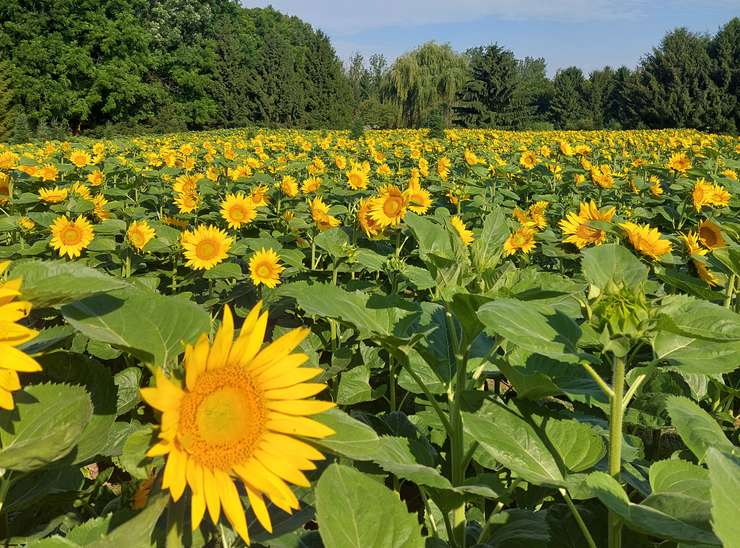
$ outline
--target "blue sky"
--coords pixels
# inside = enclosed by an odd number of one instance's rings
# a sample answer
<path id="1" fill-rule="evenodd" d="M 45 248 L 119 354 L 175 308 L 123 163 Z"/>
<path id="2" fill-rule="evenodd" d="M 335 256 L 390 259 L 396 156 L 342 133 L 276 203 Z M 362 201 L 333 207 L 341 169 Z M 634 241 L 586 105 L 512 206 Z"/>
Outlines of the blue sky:
<path id="1" fill-rule="evenodd" d="M 368 0 L 362 1 L 322 0 L 242 0 L 242 4 L 249 7 L 271 5 L 281 12 L 298 16 L 329 35 L 340 58 L 345 62 L 356 50 L 366 56 L 376 52 L 382 53 L 390 60 L 428 40 L 451 44 L 458 52 L 470 47 L 496 42 L 513 51 L 517 57 L 545 57 L 550 75 L 560 68 L 575 65 L 587 72 L 605 65 L 634 67 L 643 55 L 657 45 L 666 31 L 682 25 L 696 32 L 713 33 L 733 16 L 740 16 L 740 0 L 504 0 Z"/>

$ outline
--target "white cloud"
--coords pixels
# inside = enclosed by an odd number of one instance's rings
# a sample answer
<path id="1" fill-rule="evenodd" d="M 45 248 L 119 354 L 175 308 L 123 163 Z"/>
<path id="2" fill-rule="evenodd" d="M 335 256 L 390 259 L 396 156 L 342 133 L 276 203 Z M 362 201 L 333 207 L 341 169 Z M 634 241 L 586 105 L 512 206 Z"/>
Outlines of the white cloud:
<path id="1" fill-rule="evenodd" d="M 393 27 L 413 27 L 432 24 L 459 23 L 471 21 L 484 17 L 494 17 L 511 20 L 532 19 L 577 22 L 600 21 L 640 17 L 644 7 L 650 0 L 444 0 L 373 0 L 366 1 L 342 0 L 242 0 L 242 4 L 249 7 L 263 7 L 269 5 L 282 12 L 299 17 L 335 36 L 352 34 L 373 29 Z"/>

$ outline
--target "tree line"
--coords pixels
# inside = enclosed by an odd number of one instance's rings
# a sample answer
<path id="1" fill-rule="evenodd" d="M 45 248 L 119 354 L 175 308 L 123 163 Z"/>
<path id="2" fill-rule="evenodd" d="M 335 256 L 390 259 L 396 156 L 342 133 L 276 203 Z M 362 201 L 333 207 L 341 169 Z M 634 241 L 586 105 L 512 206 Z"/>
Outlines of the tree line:
<path id="1" fill-rule="evenodd" d="M 61 138 L 71 133 L 99 136 L 249 126 L 312 128 L 375 127 L 474 127 L 516 129 L 573 129 L 686 127 L 734 133 L 740 128 L 740 18 L 732 19 L 713 36 L 692 33 L 683 28 L 670 32 L 634 69 L 606 67 L 586 75 L 577 67 L 562 69 L 549 79 L 543 58 L 519 58 L 497 43 L 457 53 L 448 45 L 429 42 L 389 62 L 380 54 L 366 60 L 357 53 L 344 67 L 327 36 L 296 17 L 289 17 L 270 8 L 243 8 L 234 0 L 4 0 L 0 6 L 0 140 L 24 141 L 33 138 Z"/>

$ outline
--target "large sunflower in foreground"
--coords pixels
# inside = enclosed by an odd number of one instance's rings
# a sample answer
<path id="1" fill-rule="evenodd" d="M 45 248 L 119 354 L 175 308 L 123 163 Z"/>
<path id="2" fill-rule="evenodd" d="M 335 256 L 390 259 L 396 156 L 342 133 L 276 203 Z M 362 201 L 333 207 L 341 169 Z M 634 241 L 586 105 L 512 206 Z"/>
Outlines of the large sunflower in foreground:
<path id="1" fill-rule="evenodd" d="M 213 523 L 217 525 L 222 511 L 236 532 L 248 543 L 249 539 L 245 514 L 234 480 L 242 482 L 254 514 L 265 529 L 271 531 L 271 523 L 264 497 L 289 514 L 300 506 L 288 483 L 306 487 L 310 484 L 303 472 L 315 469 L 314 461 L 323 459 L 323 454 L 298 438 L 321 438 L 334 434 L 331 429 L 307 417 L 332 408 L 334 403 L 306 399 L 322 391 L 325 384 L 305 382 L 320 374 L 323 369 L 300 367 L 309 358 L 303 353 L 291 353 L 310 331 L 304 328 L 293 329 L 261 350 L 267 323 L 267 313 L 261 313 L 259 303 L 248 315 L 238 337 L 234 341 L 234 325 L 230 309 L 225 306 L 222 324 L 211 344 L 204 333 L 195 345 L 186 346 L 184 361 L 184 387 L 170 380 L 159 370 L 156 375 L 156 387 L 141 389 L 143 400 L 162 413 L 159 440 L 148 452 L 149 456 L 167 455 L 162 487 L 169 490 L 174 502 L 181 498 L 187 486 L 191 488 L 191 524 L 194 530 L 199 526 L 207 509 Z"/>
<path id="2" fill-rule="evenodd" d="M 32 358 L 24 353 L 16 347 L 32 339 L 37 335 L 37 331 L 16 323 L 27 316 L 31 308 L 31 304 L 26 301 L 14 301 L 16 297 L 20 295 L 21 279 L 17 278 L 0 283 L 0 408 L 9 410 L 14 408 L 12 392 L 20 390 L 21 386 L 18 372 L 32 372 L 41 371 L 41 366 Z M 10 263 L 6 261 L 0 263 L 0 277 L 6 271 Z"/>
<path id="3" fill-rule="evenodd" d="M 59 252 L 60 256 L 68 255 L 71 258 L 79 257 L 83 249 L 87 248 L 94 238 L 93 225 L 80 214 L 75 220 L 71 220 L 65 215 L 56 218 L 50 226 L 52 237 L 50 241 L 51 247 Z"/>
<path id="4" fill-rule="evenodd" d="M 201 225 L 192 231 L 185 231 L 182 235 L 182 244 L 187 261 L 186 265 L 191 268 L 198 270 L 202 269 L 209 270 L 221 262 L 226 258 L 233 241 L 225 232 L 214 226 L 205 226 Z"/>

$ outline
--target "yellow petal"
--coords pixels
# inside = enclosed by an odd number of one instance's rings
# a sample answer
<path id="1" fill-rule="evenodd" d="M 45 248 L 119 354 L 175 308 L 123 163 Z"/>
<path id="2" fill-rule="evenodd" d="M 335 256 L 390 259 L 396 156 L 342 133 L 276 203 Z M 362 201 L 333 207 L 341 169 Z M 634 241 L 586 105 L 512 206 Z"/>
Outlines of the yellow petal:
<path id="1" fill-rule="evenodd" d="M 265 391 L 264 395 L 266 399 L 291 400 L 301 399 L 313 396 L 323 391 L 326 387 L 326 385 L 321 383 L 303 383 L 284 388 Z"/>
<path id="2" fill-rule="evenodd" d="M 193 531 L 198 528 L 203 518 L 205 512 L 206 506 L 205 498 L 203 494 L 193 492 L 191 496 L 191 525 Z"/>
<path id="3" fill-rule="evenodd" d="M 249 538 L 244 510 L 236 488 L 231 478 L 224 472 L 220 470 L 215 470 L 214 475 L 219 486 L 219 493 L 224 513 L 234 529 L 242 538 L 249 545 Z"/>
<path id="4" fill-rule="evenodd" d="M 203 468 L 194 458 L 190 458 L 187 463 L 186 474 L 187 482 L 193 493 L 203 493 Z"/>
<path id="5" fill-rule="evenodd" d="M 295 385 L 311 379 L 321 374 L 325 371 L 320 368 L 315 368 L 299 367 L 286 371 L 282 371 L 271 379 L 263 379 L 264 373 L 259 379 L 259 384 L 263 389 L 268 390 L 282 388 Z M 297 353 L 295 356 L 299 356 Z"/>
<path id="6" fill-rule="evenodd" d="M 0 408 L 8 410 L 12 410 L 14 407 L 14 403 L 12 393 L 4 389 L 0 388 Z"/>
<path id="7" fill-rule="evenodd" d="M 250 370 L 258 371 L 262 368 L 267 366 L 283 358 L 289 354 L 307 337 L 310 332 L 309 328 L 298 328 L 290 331 L 277 339 L 260 352 L 254 359 L 250 365 Z"/>
<path id="8" fill-rule="evenodd" d="M 265 311 L 257 320 L 253 328 L 248 330 L 243 327 L 239 337 L 233 347 L 229 358 L 230 362 L 241 367 L 247 367 L 258 352 L 261 347 L 264 340 L 268 317 L 268 315 Z"/>
<path id="9" fill-rule="evenodd" d="M 10 345 L 15 346 L 22 344 L 36 337 L 38 333 L 37 331 L 9 321 L 5 321 L 0 316 L 0 343 L 6 343 Z"/>
<path id="10" fill-rule="evenodd" d="M 175 449 L 170 452 L 165 468 L 162 486 L 164 488 L 169 488 L 173 499 L 176 503 L 180 499 L 184 491 L 186 483 L 186 468 L 188 459 L 187 454 L 179 450 Z"/>
<path id="11" fill-rule="evenodd" d="M 295 438 L 274 432 L 266 432 L 263 443 L 276 449 L 278 453 L 299 455 L 307 459 L 314 460 L 322 460 L 325 458 L 322 453 L 310 445 Z"/>
<path id="12" fill-rule="evenodd" d="M 186 385 L 189 390 L 193 389 L 199 376 L 206 368 L 210 346 L 207 334 L 203 334 L 198 340 L 193 348 L 192 346 L 189 353 L 186 351 L 185 359 Z"/>
<path id="13" fill-rule="evenodd" d="M 41 371 L 41 366 L 32 358 L 21 351 L 7 344 L 0 343 L 0 367 L 21 372 L 34 372 Z"/>
<path id="14" fill-rule="evenodd" d="M 203 468 L 203 485 L 208 512 L 212 522 L 215 526 L 219 522 L 220 508 L 219 487 L 213 474 L 209 468 Z"/>
<path id="15" fill-rule="evenodd" d="M 9 392 L 20 390 L 21 386 L 19 378 L 17 372 L 15 371 L 4 369 L 0 369 L 0 388 L 1 388 Z"/>
<path id="16" fill-rule="evenodd" d="M 208 357 L 207 369 L 214 369 L 223 367 L 227 363 L 227 359 L 231 350 L 234 333 L 234 328 L 233 317 L 230 310 L 230 306 L 224 306 L 222 322 L 220 327 L 217 332 Z"/>
<path id="17" fill-rule="evenodd" d="M 154 445 L 147 451 L 146 456 L 151 457 L 161 456 L 167 454 L 171 451 L 172 447 L 169 443 L 165 443 L 159 442 Z"/>
<path id="18" fill-rule="evenodd" d="M 258 492 L 245 485 L 251 508 L 260 523 L 267 532 L 272 533 L 272 528 L 270 516 L 261 494 Z"/>
<path id="19" fill-rule="evenodd" d="M 241 465 L 237 465 L 233 467 L 234 472 L 238 474 L 247 484 L 268 495 L 271 500 L 279 507 L 288 513 L 293 509 L 299 508 L 299 504 L 297 499 L 292 491 L 284 481 L 255 459 L 251 459 Z"/>
<path id="20" fill-rule="evenodd" d="M 303 417 L 290 416 L 274 412 L 271 413 L 267 423 L 267 428 L 273 431 L 287 434 L 307 437 L 322 438 L 335 434 L 332 429 L 316 421 Z"/>
<path id="21" fill-rule="evenodd" d="M 261 450 L 256 450 L 253 457 L 266 467 L 269 466 L 271 471 L 279 477 L 286 481 L 302 487 L 309 487 L 310 483 L 303 473 L 288 462 L 277 458 L 272 454 L 267 453 Z"/>
<path id="22" fill-rule="evenodd" d="M 335 407 L 335 403 L 331 402 L 318 400 L 268 400 L 264 403 L 269 409 L 289 415 L 295 415 L 300 416 L 317 414 L 326 411 Z"/>
<path id="23" fill-rule="evenodd" d="M 184 393 L 181 388 L 170 381 L 164 374 L 161 369 L 156 369 L 155 376 L 156 388 L 144 388 L 140 389 L 141 396 L 151 406 L 161 411 L 167 411 L 168 409 L 177 408 Z"/>

